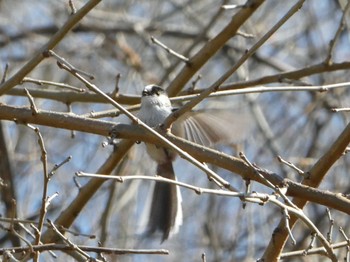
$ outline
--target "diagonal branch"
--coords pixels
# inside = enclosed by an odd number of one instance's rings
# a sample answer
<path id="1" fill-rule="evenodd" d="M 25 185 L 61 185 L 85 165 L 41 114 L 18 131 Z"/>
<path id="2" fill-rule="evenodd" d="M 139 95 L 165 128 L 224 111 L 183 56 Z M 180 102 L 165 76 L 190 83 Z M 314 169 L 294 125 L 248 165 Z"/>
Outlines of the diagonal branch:
<path id="1" fill-rule="evenodd" d="M 343 154 L 346 148 L 350 142 L 350 125 L 349 123 L 340 135 L 330 148 L 315 164 L 309 171 L 310 175 L 309 179 L 304 179 L 302 184 L 307 187 L 318 187 L 321 182 L 329 170 L 335 163 Z M 288 233 L 285 228 L 283 224 L 284 222 L 281 220 L 268 246 L 262 258 L 266 261 L 276 261 L 278 256 L 280 255 L 286 242 L 288 238 Z M 295 198 L 293 201 L 295 205 L 297 205 L 301 210 L 306 204 L 308 199 Z M 294 226 L 298 219 L 295 215 L 291 215 L 290 221 L 290 225 L 291 229 Z"/>
<path id="2" fill-rule="evenodd" d="M 305 0 L 299 0 L 271 29 L 244 54 L 230 69 L 209 87 L 201 92 L 198 96 L 193 99 L 178 110 L 177 110 L 167 117 L 167 118 L 164 122 L 164 126 L 167 128 L 180 116 L 186 112 L 190 111 L 194 107 L 206 98 L 212 93 L 217 91 L 222 84 L 252 55 L 286 22 L 290 18 L 301 8 Z"/>
<path id="3" fill-rule="evenodd" d="M 241 9 L 233 16 L 231 21 L 225 27 L 220 33 L 210 40 L 190 59 L 182 69 L 176 78 L 172 81 L 167 89 L 169 96 L 173 96 L 177 94 L 184 86 L 205 63 L 219 50 L 224 46 L 224 44 L 234 36 L 235 36 L 238 30 L 250 17 L 258 8 L 265 0 L 248 0 L 244 8 Z"/>

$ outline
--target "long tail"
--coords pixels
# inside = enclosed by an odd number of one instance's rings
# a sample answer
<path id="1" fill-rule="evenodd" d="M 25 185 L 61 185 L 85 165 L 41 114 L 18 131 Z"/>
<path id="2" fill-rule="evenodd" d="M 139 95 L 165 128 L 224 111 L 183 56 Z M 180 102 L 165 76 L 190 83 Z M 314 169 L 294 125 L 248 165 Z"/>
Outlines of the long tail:
<path id="1" fill-rule="evenodd" d="M 179 188 L 176 186 L 168 183 L 160 182 L 156 182 L 153 195 L 148 226 L 148 234 L 150 235 L 154 233 L 159 230 L 162 234 L 162 238 L 161 242 L 165 241 L 170 236 L 177 233 L 182 222 L 181 194 Z M 168 161 L 162 164 L 158 164 L 157 171 L 157 175 L 167 178 L 175 180 L 176 179 L 171 161 Z"/>

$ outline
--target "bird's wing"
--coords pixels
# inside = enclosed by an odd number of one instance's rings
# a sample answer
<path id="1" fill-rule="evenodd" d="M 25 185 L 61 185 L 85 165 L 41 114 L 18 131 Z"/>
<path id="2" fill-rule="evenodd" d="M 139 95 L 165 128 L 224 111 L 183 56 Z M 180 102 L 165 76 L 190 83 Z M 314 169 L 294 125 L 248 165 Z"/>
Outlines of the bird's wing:
<path id="1" fill-rule="evenodd" d="M 189 112 L 181 116 L 173 125 L 174 134 L 196 143 L 207 146 L 215 144 L 224 144 L 241 142 L 246 139 L 251 132 L 252 128 L 252 119 L 247 111 L 235 112 L 226 109 L 211 110 L 213 109 L 205 111 Z"/>

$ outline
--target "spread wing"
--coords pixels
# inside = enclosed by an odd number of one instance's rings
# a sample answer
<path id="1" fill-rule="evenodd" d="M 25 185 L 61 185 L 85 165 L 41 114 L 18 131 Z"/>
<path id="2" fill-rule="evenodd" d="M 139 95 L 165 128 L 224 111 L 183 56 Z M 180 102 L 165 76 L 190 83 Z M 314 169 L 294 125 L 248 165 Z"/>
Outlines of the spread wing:
<path id="1" fill-rule="evenodd" d="M 174 134 L 196 143 L 207 146 L 215 144 L 226 144 L 242 142 L 251 133 L 252 127 L 252 119 L 247 111 L 240 112 L 227 110 L 212 110 L 192 112 L 186 113 L 177 120 L 173 125 Z"/>

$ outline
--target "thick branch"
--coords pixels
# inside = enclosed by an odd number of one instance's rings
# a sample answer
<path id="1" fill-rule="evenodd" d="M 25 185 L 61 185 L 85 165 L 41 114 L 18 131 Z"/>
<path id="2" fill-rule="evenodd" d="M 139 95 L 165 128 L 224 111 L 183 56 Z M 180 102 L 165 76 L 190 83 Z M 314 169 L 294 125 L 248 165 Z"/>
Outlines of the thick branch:
<path id="1" fill-rule="evenodd" d="M 65 129 L 73 130 L 106 136 L 110 135 L 111 131 L 120 138 L 125 138 L 130 139 L 122 143 L 123 146 L 119 146 L 118 151 L 125 147 L 124 153 L 131 147 L 134 141 L 143 141 L 157 144 L 159 141 L 154 137 L 144 132 L 141 128 L 134 125 L 120 124 L 113 122 L 84 118 L 71 114 L 66 114 L 40 110 L 37 115 L 33 116 L 32 111 L 28 108 L 23 108 L 0 105 L 0 119 L 11 120 L 15 119 L 22 122 L 48 126 Z M 239 175 L 245 179 L 250 179 L 261 183 L 265 183 L 254 173 L 256 172 L 240 159 L 190 142 L 171 135 L 165 135 L 169 140 L 194 157 L 201 162 L 210 163 L 230 171 Z M 287 195 L 296 197 L 303 200 L 321 204 L 341 211 L 350 214 L 350 201 L 341 195 L 323 191 L 310 187 L 310 184 L 306 185 L 301 185 L 293 181 L 281 177 L 269 171 L 264 171 L 264 177 L 275 185 L 288 185 Z M 110 174 L 111 166 L 107 169 L 101 169 L 95 173 Z M 96 187 L 97 191 L 97 185 L 92 183 L 91 188 Z M 339 155 L 341 148 L 336 153 Z M 115 160 L 111 160 L 116 166 Z M 344 134 L 340 136 L 345 138 Z M 332 161 L 335 161 L 335 155 Z M 98 182 L 102 184 L 103 180 Z M 349 126 L 346 130 L 350 129 Z"/>
<path id="2" fill-rule="evenodd" d="M 245 7 L 241 9 L 233 16 L 231 21 L 225 27 L 221 32 L 212 39 L 207 42 L 186 64 L 182 69 L 176 78 L 172 81 L 167 90 L 169 96 L 173 96 L 177 94 L 194 75 L 214 54 L 223 47 L 228 40 L 235 36 L 238 30 L 245 22 L 258 8 L 265 0 L 251 0 L 247 2 Z"/>

